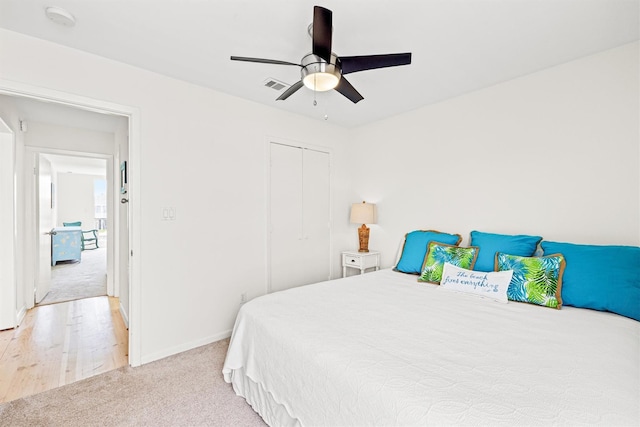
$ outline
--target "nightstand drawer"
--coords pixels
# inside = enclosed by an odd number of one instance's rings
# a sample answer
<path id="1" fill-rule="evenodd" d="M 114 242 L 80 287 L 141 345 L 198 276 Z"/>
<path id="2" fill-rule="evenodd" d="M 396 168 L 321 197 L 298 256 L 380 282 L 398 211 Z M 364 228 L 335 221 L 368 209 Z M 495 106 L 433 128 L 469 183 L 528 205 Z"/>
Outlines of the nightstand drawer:
<path id="1" fill-rule="evenodd" d="M 343 264 L 353 266 L 360 266 L 362 259 L 361 257 L 355 257 L 344 255 L 343 260 Z"/>

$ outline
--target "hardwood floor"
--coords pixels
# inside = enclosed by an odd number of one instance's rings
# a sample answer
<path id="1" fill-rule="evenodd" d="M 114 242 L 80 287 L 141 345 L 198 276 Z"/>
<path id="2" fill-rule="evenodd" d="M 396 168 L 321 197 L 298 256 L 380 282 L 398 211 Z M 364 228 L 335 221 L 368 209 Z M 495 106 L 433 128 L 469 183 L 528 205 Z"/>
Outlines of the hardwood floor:
<path id="1" fill-rule="evenodd" d="M 5 402 L 51 389 L 124 366 L 128 365 L 128 334 L 118 308 L 119 302 L 117 298 L 104 296 L 35 307 L 28 312 L 19 328 L 0 332 L 0 402 Z"/>

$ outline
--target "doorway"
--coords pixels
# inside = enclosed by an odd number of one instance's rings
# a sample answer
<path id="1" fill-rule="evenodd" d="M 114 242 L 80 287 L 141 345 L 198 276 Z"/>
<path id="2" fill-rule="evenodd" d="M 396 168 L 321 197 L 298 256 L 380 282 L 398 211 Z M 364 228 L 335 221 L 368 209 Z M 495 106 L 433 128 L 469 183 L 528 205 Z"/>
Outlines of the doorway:
<path id="1" fill-rule="evenodd" d="M 107 268 L 108 256 L 115 252 L 109 250 L 108 228 L 110 205 L 108 196 L 114 187 L 113 174 L 107 174 L 113 158 L 102 158 L 80 153 L 74 155 L 46 154 L 40 152 L 38 156 L 38 164 L 50 164 L 52 172 L 51 177 L 51 207 L 53 219 L 49 225 L 55 233 L 50 238 L 52 243 L 47 243 L 44 263 L 49 260 L 50 278 L 46 293 L 35 291 L 37 306 L 100 296 L 114 295 L 113 268 Z M 46 209 L 36 205 L 36 210 L 42 214 Z M 49 246 L 53 252 L 48 255 Z"/>
<path id="2" fill-rule="evenodd" d="M 119 169 L 120 160 L 127 160 L 129 167 L 129 181 L 128 196 L 137 194 L 138 188 L 137 172 L 139 163 L 139 112 L 137 108 L 46 89 L 0 79 L 0 96 L 6 96 L 73 108 L 80 112 L 87 111 L 124 117 L 127 122 L 125 129 L 126 146 L 115 153 L 113 160 L 113 169 Z M 140 323 L 139 316 L 139 268 L 129 254 L 130 242 L 135 244 L 139 248 L 139 237 L 135 227 L 139 224 L 140 209 L 134 199 L 124 210 L 115 204 L 119 202 L 118 194 L 114 192 L 113 196 L 115 217 L 113 226 L 109 227 L 114 232 L 111 241 L 118 255 L 113 257 L 114 267 L 114 295 L 121 293 L 122 278 L 126 278 L 126 320 L 128 328 L 129 344 L 128 358 L 130 366 L 137 366 L 141 364 L 140 348 L 141 336 L 137 331 Z M 33 269 L 29 264 L 29 257 L 35 249 L 35 230 L 27 226 L 34 218 L 23 218 L 29 215 L 32 208 L 27 196 L 18 196 L 20 209 L 17 216 L 18 220 L 17 230 L 14 242 L 18 247 L 14 253 L 17 257 L 17 271 L 21 274 L 17 291 L 22 302 L 18 302 L 17 315 L 18 322 L 23 319 L 26 311 L 21 309 L 34 307 L 33 294 L 25 284 L 33 282 Z M 27 189 L 29 184 L 25 182 L 26 154 L 20 135 L 16 139 L 18 161 L 14 174 L 19 177 L 16 191 Z M 20 117 L 15 114 L 11 119 L 15 130 Z"/>

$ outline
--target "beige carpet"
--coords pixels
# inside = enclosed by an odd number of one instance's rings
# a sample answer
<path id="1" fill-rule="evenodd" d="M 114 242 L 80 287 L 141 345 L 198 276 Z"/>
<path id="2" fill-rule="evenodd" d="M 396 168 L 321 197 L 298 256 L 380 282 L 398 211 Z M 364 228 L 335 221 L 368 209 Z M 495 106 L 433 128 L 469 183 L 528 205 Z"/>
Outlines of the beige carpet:
<path id="1" fill-rule="evenodd" d="M 48 293 L 38 305 L 43 305 L 99 296 L 107 295 L 107 277 L 106 248 L 102 242 L 99 249 L 87 250 L 81 252 L 81 262 L 73 261 L 62 261 L 51 267 L 51 287 Z"/>
<path id="2" fill-rule="evenodd" d="M 236 396 L 230 384 L 224 382 L 221 372 L 228 345 L 227 339 L 135 368 L 126 367 L 32 396 L 0 404 L 0 426 L 209 426 L 265 426 L 264 422 L 241 397 Z"/>

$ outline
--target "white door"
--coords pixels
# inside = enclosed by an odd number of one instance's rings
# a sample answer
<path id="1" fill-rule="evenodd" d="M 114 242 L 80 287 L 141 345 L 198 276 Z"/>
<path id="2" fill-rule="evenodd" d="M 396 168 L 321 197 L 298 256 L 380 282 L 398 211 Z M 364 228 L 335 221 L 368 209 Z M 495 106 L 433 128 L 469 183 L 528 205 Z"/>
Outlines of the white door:
<path id="1" fill-rule="evenodd" d="M 37 155 L 36 168 L 36 212 L 38 236 L 37 242 L 38 256 L 36 259 L 36 278 L 35 301 L 37 304 L 44 298 L 49 291 L 51 284 L 51 230 L 54 228 L 52 198 L 54 189 L 52 187 L 52 170 L 50 161 L 41 155 Z"/>
<path id="2" fill-rule="evenodd" d="M 13 132 L 0 117 L 0 237 L 0 283 L 0 330 L 16 327 L 17 321 L 17 309 L 15 263 L 15 225 L 14 160 L 14 143 Z"/>
<path id="3" fill-rule="evenodd" d="M 304 283 L 313 283 L 330 279 L 330 166 L 328 153 L 304 149 L 303 154 L 303 246 L 302 253 L 306 275 Z"/>
<path id="4" fill-rule="evenodd" d="M 270 198 L 269 202 L 270 232 L 270 291 L 274 292 L 297 286 L 328 280 L 330 276 L 329 179 L 329 154 L 313 150 L 273 143 L 270 146 Z"/>

